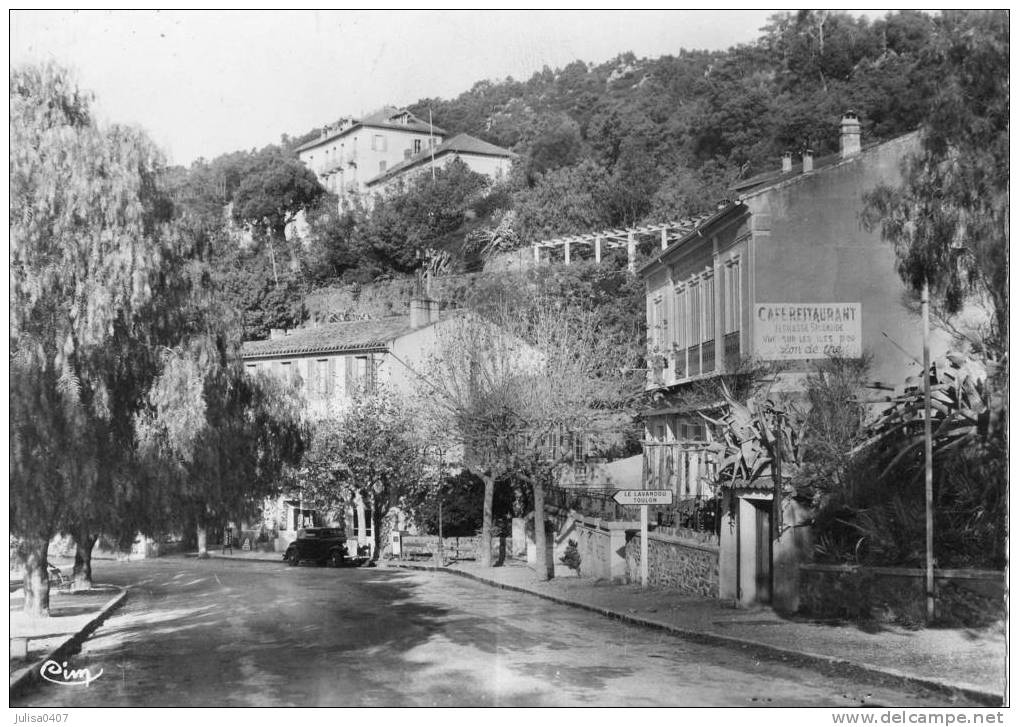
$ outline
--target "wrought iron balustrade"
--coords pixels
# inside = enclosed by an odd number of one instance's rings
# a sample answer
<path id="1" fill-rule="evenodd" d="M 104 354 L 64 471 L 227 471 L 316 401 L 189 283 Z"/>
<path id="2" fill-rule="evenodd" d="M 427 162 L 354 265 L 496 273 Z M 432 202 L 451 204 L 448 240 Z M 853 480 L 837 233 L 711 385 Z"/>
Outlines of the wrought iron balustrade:
<path id="1" fill-rule="evenodd" d="M 724 366 L 726 371 L 732 372 L 738 369 L 740 362 L 740 331 L 738 330 L 725 334 L 723 345 Z"/>
<path id="2" fill-rule="evenodd" d="M 710 340 L 701 343 L 701 373 L 709 373 L 715 371 L 715 340 Z"/>

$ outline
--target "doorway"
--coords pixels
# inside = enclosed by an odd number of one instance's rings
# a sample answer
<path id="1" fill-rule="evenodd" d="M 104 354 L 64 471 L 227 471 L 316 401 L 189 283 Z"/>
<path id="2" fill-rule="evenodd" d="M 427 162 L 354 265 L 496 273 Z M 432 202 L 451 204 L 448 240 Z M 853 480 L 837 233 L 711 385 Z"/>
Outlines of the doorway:
<path id="1" fill-rule="evenodd" d="M 771 546 L 771 502 L 753 502 L 755 513 L 755 599 L 758 603 L 771 603 L 771 563 L 772 559 Z"/>
<path id="2" fill-rule="evenodd" d="M 748 605 L 756 603 L 765 604 L 770 603 L 772 598 L 772 501 L 768 499 L 740 497 L 737 535 L 738 585 L 738 598 L 741 603 Z"/>

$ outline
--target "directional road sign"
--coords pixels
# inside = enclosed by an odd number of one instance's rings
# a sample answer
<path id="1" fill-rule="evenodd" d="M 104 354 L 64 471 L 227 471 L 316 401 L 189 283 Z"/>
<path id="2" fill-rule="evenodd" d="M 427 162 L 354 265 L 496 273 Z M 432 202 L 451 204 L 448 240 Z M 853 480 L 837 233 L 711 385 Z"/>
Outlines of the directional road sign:
<path id="1" fill-rule="evenodd" d="M 673 501 L 673 492 L 670 490 L 619 490 L 614 493 L 613 498 L 617 503 L 624 505 L 648 505 L 671 504 Z"/>

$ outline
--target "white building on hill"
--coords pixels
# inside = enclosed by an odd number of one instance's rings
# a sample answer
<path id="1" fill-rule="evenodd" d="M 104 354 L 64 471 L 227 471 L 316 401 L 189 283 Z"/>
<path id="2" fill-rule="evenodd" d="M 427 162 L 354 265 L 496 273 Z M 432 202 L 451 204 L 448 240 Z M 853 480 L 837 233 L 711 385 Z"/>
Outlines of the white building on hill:
<path id="1" fill-rule="evenodd" d="M 386 194 L 409 175 L 417 174 L 433 165 L 443 166 L 457 157 L 478 173 L 495 178 L 507 172 L 514 154 L 509 151 L 462 133 L 446 141 L 446 132 L 404 109 L 389 107 L 359 119 L 347 118 L 338 124 L 324 127 L 319 137 L 297 148 L 298 158 L 317 175 L 319 180 L 327 190 L 339 196 L 342 202 L 377 193 Z"/>

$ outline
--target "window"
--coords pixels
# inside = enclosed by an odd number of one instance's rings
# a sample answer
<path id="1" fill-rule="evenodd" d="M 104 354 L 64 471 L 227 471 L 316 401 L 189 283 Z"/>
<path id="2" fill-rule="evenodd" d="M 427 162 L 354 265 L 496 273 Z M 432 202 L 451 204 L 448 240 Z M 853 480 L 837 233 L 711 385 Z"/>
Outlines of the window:
<path id="1" fill-rule="evenodd" d="M 362 388 L 368 391 L 375 391 L 376 384 L 375 379 L 375 362 L 373 354 L 365 356 L 346 357 L 346 389 L 349 395 Z"/>
<path id="2" fill-rule="evenodd" d="M 377 134 L 372 136 L 372 150 L 386 152 L 386 136 L 379 134 Z"/>
<path id="3" fill-rule="evenodd" d="M 416 154 L 421 152 L 422 146 L 422 139 L 415 139 L 413 142 L 413 152 Z"/>
<path id="4" fill-rule="evenodd" d="M 583 462 L 585 455 L 585 434 L 581 432 L 573 432 L 573 457 L 576 462 Z"/>
<path id="5" fill-rule="evenodd" d="M 715 337 L 715 293 L 714 276 L 710 271 L 704 274 L 703 284 L 701 285 L 703 304 L 703 326 L 702 330 L 701 341 L 712 341 Z"/>
<path id="6" fill-rule="evenodd" d="M 701 335 L 702 330 L 701 309 L 701 288 L 699 281 L 695 280 L 690 283 L 688 293 L 689 305 L 688 326 L 689 340 L 690 346 L 696 345 L 702 340 Z"/>
<path id="7" fill-rule="evenodd" d="M 726 334 L 741 330 L 741 271 L 740 260 L 738 256 L 728 260 L 724 269 L 724 280 L 723 303 L 725 309 L 724 322 L 724 330 Z"/>
<path id="8" fill-rule="evenodd" d="M 379 162 L 379 172 L 382 173 L 386 171 L 387 165 L 387 161 L 383 160 Z"/>
<path id="9" fill-rule="evenodd" d="M 284 361 L 280 363 L 279 376 L 282 380 L 290 384 L 299 388 L 303 387 L 304 382 L 299 373 L 298 368 L 293 361 Z"/>
<path id="10" fill-rule="evenodd" d="M 659 297 L 653 301 L 652 322 L 654 328 L 653 339 L 653 345 L 660 350 L 664 348 L 666 322 L 663 315 L 663 310 L 662 299 Z"/>
<path id="11" fill-rule="evenodd" d="M 332 396 L 332 361 L 328 359 L 312 359 L 308 360 L 309 372 L 308 378 L 310 383 L 309 394 L 312 398 L 327 398 Z"/>
<path id="12" fill-rule="evenodd" d="M 686 335 L 687 321 L 687 290 L 685 286 L 678 286 L 675 291 L 675 324 L 673 328 L 674 341 L 679 349 L 686 348 L 688 344 Z"/>
<path id="13" fill-rule="evenodd" d="M 696 441 L 706 441 L 706 431 L 704 423 L 691 420 L 681 420 L 680 427 L 680 435 L 683 440 Z"/>
<path id="14" fill-rule="evenodd" d="M 372 509 L 365 507 L 364 510 L 364 524 L 365 526 L 363 536 L 370 539 L 373 535 L 372 530 Z M 358 525 L 359 521 L 356 512 L 353 519 L 353 536 L 361 536 L 362 534 Z"/>
<path id="15" fill-rule="evenodd" d="M 246 369 L 247 373 L 251 374 L 255 374 L 257 371 L 257 364 L 253 363 L 249 363 L 251 364 L 246 364 Z"/>

